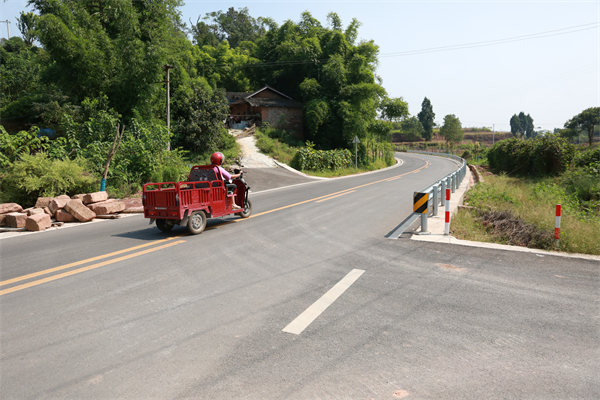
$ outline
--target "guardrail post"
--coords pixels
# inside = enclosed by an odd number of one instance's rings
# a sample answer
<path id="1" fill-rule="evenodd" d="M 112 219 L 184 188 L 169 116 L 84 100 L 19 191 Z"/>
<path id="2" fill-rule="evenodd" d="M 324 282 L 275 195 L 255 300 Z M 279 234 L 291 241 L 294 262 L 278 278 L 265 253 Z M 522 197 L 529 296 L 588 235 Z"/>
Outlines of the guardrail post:
<path id="1" fill-rule="evenodd" d="M 439 182 L 441 182 L 441 194 L 442 192 L 441 201 L 441 205 L 444 206 L 445 204 L 445 198 L 444 194 L 446 191 L 446 180 L 443 179 Z"/>
<path id="2" fill-rule="evenodd" d="M 445 235 L 449 235 L 450 219 L 450 199 L 451 193 L 450 189 L 447 189 L 445 195 L 446 199 L 445 214 Z"/>
<path id="3" fill-rule="evenodd" d="M 437 185 L 436 184 L 433 188 L 433 216 L 437 216 L 438 214 L 439 194 Z"/>
<path id="4" fill-rule="evenodd" d="M 413 212 L 417 214 L 421 214 L 421 232 L 418 234 L 429 234 L 427 224 L 427 217 L 429 206 L 429 192 L 425 193 L 415 192 L 413 200 Z"/>
<path id="5" fill-rule="evenodd" d="M 428 218 L 427 213 L 423 213 L 421 217 L 421 230 L 420 234 L 428 234 L 431 232 L 428 232 Z"/>

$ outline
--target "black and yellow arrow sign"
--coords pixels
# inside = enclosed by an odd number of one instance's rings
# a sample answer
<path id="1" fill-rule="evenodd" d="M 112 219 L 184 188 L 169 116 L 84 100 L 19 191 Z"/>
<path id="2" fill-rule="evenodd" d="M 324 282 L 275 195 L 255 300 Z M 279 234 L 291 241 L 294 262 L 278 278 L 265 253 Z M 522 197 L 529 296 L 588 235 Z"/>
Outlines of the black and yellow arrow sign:
<path id="1" fill-rule="evenodd" d="M 414 205 L 413 209 L 414 213 L 426 214 L 428 210 L 428 202 L 429 194 L 427 193 L 421 193 L 415 192 L 414 197 Z"/>

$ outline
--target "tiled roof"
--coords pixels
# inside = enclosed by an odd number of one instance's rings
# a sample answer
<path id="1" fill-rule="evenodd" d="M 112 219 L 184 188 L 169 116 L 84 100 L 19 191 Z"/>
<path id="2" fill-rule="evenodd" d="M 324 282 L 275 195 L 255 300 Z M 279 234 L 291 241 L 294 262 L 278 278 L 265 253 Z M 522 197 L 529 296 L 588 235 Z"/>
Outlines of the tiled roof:
<path id="1" fill-rule="evenodd" d="M 249 97 L 244 99 L 244 101 L 248 102 L 251 106 L 256 107 L 264 106 L 265 107 L 274 107 L 297 108 L 303 108 L 302 104 L 294 100 L 290 99 L 266 98 Z"/>
<path id="2" fill-rule="evenodd" d="M 274 89 L 267 85 L 258 91 L 250 93 L 236 92 L 226 92 L 226 96 L 230 105 L 239 102 L 246 102 L 255 107 L 274 107 L 297 108 L 302 108 L 303 106 L 301 103 L 294 100 L 290 97 Z M 260 97 L 260 93 L 267 89 L 268 89 L 280 95 L 285 98 L 266 98 Z"/>

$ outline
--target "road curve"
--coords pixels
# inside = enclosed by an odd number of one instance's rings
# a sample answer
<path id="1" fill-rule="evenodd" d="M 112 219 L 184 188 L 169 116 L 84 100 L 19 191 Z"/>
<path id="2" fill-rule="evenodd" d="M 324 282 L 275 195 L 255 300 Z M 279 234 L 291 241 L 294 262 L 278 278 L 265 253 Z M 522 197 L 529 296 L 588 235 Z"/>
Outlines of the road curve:
<path id="1" fill-rule="evenodd" d="M 411 212 L 412 195 L 457 167 L 451 160 L 402 153 L 403 165 L 375 173 L 304 184 L 253 194 L 254 217 L 244 220 L 233 218 L 209 220 L 206 232 L 193 237 L 180 227 L 165 235 L 140 216 L 1 240 L 2 263 L 0 288 L 1 346 L 0 368 L 3 398 L 160 398 L 263 399 L 522 398 L 599 397 L 598 310 L 598 262 L 570 259 L 384 238 Z"/>

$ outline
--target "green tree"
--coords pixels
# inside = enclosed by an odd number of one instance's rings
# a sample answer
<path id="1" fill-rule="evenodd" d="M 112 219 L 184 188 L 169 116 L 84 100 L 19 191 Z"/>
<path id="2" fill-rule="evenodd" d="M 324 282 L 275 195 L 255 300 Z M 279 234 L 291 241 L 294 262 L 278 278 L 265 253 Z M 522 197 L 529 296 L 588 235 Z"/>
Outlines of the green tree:
<path id="1" fill-rule="evenodd" d="M 182 4 L 181 0 L 140 1 L 128 0 L 104 0 L 100 2 L 84 2 L 77 0 L 30 0 L 29 4 L 40 14 L 35 19 L 35 34 L 51 58 L 43 73 L 44 80 L 57 86 L 77 104 L 85 97 L 98 97 L 104 94 L 109 98 L 110 106 L 126 118 L 130 118 L 135 108 L 146 117 L 164 107 L 164 89 L 160 84 L 164 79 L 163 65 L 171 63 L 186 40 L 177 8 Z"/>
<path id="2" fill-rule="evenodd" d="M 193 90 L 186 104 L 186 109 L 181 108 L 174 130 L 176 136 L 178 140 L 177 143 L 199 153 L 214 151 L 219 149 L 221 142 L 221 136 L 228 133 L 224 130 L 223 122 L 229 113 L 229 108 L 225 93 L 222 89 L 212 91 L 208 86 L 196 86 Z"/>
<path id="3" fill-rule="evenodd" d="M 409 116 L 408 106 L 408 102 L 404 101 L 402 97 L 396 98 L 390 98 L 386 96 L 382 99 L 379 107 L 381 112 L 381 117 L 385 120 L 390 121 L 397 122 Z"/>
<path id="4" fill-rule="evenodd" d="M 449 144 L 453 145 L 458 143 L 462 141 L 464 136 L 460 120 L 453 114 L 449 114 L 444 117 L 444 123 L 440 130 L 440 136 L 446 140 L 447 145 Z"/>
<path id="5" fill-rule="evenodd" d="M 259 62 L 259 60 L 251 56 L 251 51 L 242 47 L 232 49 L 227 42 L 224 41 L 215 46 L 203 46 L 201 49 L 197 47 L 193 49 L 193 54 L 191 61 L 195 67 L 197 74 L 206 80 L 212 88 L 225 88 L 229 91 L 236 92 L 248 92 L 254 90 L 257 84 L 252 75 L 248 73 L 251 69 L 252 65 Z"/>
<path id="6" fill-rule="evenodd" d="M 198 22 L 192 29 L 196 43 L 208 42 L 214 46 L 218 41 L 227 40 L 231 48 L 237 48 L 245 41 L 253 42 L 264 35 L 266 31 L 265 25 L 270 26 L 272 21 L 261 18 L 255 19 L 249 15 L 249 11 L 247 7 L 242 8 L 236 11 L 234 7 L 230 7 L 226 12 L 218 11 L 207 13 L 204 19 L 213 21 L 210 25 L 204 23 Z"/>
<path id="7" fill-rule="evenodd" d="M 190 20 L 191 31 L 193 40 L 196 45 L 201 47 L 206 46 L 217 46 L 223 39 L 218 32 L 218 27 L 215 25 L 210 25 L 200 20 L 199 16 L 197 21 L 194 25 Z"/>
<path id="8" fill-rule="evenodd" d="M 567 129 L 571 131 L 586 130 L 588 134 L 588 142 L 590 147 L 592 146 L 594 129 L 594 126 L 600 124 L 600 107 L 592 107 L 583 111 L 566 122 L 564 126 Z"/>
<path id="9" fill-rule="evenodd" d="M 515 114 L 511 117 L 510 121 L 511 133 L 512 133 L 514 137 L 520 137 L 521 133 L 521 125 L 520 120 L 516 114 Z"/>
<path id="10" fill-rule="evenodd" d="M 23 40 L 28 46 L 32 46 L 35 38 L 35 32 L 34 34 L 36 15 L 32 12 L 21 12 L 17 22 L 17 26 L 23 38 Z"/>
<path id="11" fill-rule="evenodd" d="M 524 112 L 520 112 L 518 116 L 520 123 L 521 131 L 521 135 L 526 138 L 528 139 L 532 136 L 534 129 L 534 125 L 533 120 L 529 114 L 525 115 Z"/>
<path id="12" fill-rule="evenodd" d="M 311 140 L 319 147 L 328 149 L 349 147 L 354 137 L 366 140 L 371 133 L 370 129 L 377 117 L 377 110 L 381 100 L 386 94 L 384 89 L 376 80 L 375 73 L 379 48 L 371 41 L 354 45 L 359 24 L 355 19 L 345 30 L 337 13 L 328 14 L 328 28 L 324 26 L 307 12 L 303 12 L 299 22 L 287 21 L 280 27 L 270 30 L 257 43 L 255 57 L 260 59 L 263 64 L 259 67 L 253 68 L 255 82 L 263 82 L 294 98 L 301 99 L 305 104 L 305 122 L 307 139 Z"/>
<path id="13" fill-rule="evenodd" d="M 425 134 L 424 128 L 418 118 L 414 117 L 410 117 L 401 122 L 401 131 L 405 136 L 408 141 L 415 141 L 421 139 Z"/>
<path id="14" fill-rule="evenodd" d="M 15 36 L 4 42 L 0 48 L 0 108 L 4 108 L 13 102 L 20 101 L 22 104 L 26 99 L 30 104 L 33 100 L 32 94 L 37 90 L 40 85 L 40 73 L 42 69 L 42 61 L 45 53 L 43 49 L 29 46 L 19 36 Z M 30 108 L 24 111 L 21 106 L 17 105 L 15 111 L 3 110 L 3 117 L 14 117 L 30 113 Z"/>
<path id="15" fill-rule="evenodd" d="M 433 131 L 435 115 L 433 108 L 429 99 L 425 97 L 422 103 L 421 111 L 418 114 L 418 118 L 423 128 L 423 136 L 426 141 L 430 141 L 433 136 Z"/>
<path id="16" fill-rule="evenodd" d="M 533 120 L 529 114 L 525 115 L 522 111 L 518 114 L 513 115 L 510 120 L 511 132 L 514 137 L 531 139 L 533 137 L 534 129 L 534 125 Z"/>

